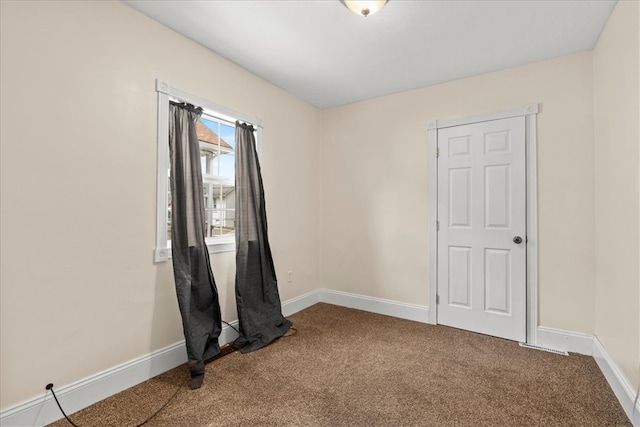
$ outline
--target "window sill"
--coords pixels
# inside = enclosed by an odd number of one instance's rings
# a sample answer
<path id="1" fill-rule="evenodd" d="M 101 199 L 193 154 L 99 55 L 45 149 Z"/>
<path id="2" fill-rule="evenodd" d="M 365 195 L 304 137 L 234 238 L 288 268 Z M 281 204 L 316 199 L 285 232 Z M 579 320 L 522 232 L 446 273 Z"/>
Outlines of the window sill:
<path id="1" fill-rule="evenodd" d="M 235 241 L 230 241 L 226 242 L 219 242 L 211 243 L 207 242 L 207 246 L 209 253 L 217 253 L 235 251 L 236 247 Z"/>
<path id="2" fill-rule="evenodd" d="M 206 242 L 209 254 L 228 252 L 235 251 L 236 247 L 235 241 L 224 241 L 220 242 Z M 156 249 L 154 253 L 154 262 L 157 263 L 165 262 L 171 259 L 171 247 L 170 242 L 166 242 L 168 243 L 167 248 Z"/>

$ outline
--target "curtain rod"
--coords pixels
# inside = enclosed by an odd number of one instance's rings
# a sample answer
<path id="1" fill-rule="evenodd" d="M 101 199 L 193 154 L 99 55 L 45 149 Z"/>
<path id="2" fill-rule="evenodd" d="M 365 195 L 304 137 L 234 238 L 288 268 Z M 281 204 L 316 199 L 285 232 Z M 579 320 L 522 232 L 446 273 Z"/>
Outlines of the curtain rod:
<path id="1" fill-rule="evenodd" d="M 233 110 L 217 104 L 213 102 L 197 96 L 188 93 L 172 87 L 167 82 L 157 79 L 156 82 L 156 90 L 180 101 L 185 102 L 202 107 L 206 111 L 219 113 L 217 114 L 207 114 L 218 120 L 223 120 L 234 125 L 236 120 L 242 122 L 251 124 L 257 128 L 263 128 L 263 122 L 261 118 L 247 115 Z M 220 118 L 220 115 L 225 116 Z"/>
<path id="2" fill-rule="evenodd" d="M 169 96 L 169 101 L 175 104 L 180 104 L 190 106 L 197 110 L 201 111 L 200 117 L 209 120 L 215 121 L 226 124 L 230 126 L 235 127 L 236 121 L 232 121 L 232 120 L 221 117 L 213 112 L 209 111 L 202 107 L 197 105 L 194 105 L 186 101 L 173 96 Z"/>

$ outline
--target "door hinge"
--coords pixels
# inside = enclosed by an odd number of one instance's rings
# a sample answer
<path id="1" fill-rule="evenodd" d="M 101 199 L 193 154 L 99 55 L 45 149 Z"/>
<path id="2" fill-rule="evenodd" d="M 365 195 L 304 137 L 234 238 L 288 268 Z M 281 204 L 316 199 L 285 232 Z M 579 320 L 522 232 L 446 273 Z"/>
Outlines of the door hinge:
<path id="1" fill-rule="evenodd" d="M 439 294 L 436 294 L 436 305 L 439 305 L 440 301 L 439 303 Z"/>
<path id="2" fill-rule="evenodd" d="M 440 151 L 438 146 L 436 149 L 436 158 L 439 158 Z"/>
<path id="3" fill-rule="evenodd" d="M 436 222 L 436 231 L 439 231 L 440 227 L 438 219 Z"/>

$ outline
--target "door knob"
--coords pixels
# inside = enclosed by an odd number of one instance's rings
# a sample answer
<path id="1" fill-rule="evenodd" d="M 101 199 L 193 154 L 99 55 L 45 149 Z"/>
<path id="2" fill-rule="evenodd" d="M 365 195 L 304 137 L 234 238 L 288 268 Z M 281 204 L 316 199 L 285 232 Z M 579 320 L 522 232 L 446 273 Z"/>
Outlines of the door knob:
<path id="1" fill-rule="evenodd" d="M 518 236 L 516 236 L 513 238 L 513 242 L 517 244 L 523 243 L 521 242 L 523 241 L 522 237 Z"/>

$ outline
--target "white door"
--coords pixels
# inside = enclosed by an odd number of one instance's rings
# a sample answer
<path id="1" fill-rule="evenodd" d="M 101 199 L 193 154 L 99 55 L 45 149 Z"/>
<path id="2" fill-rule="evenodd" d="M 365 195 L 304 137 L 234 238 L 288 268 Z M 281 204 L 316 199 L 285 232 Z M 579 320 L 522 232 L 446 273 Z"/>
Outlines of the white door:
<path id="1" fill-rule="evenodd" d="M 526 341 L 526 182 L 525 159 L 525 118 L 523 116 L 438 129 L 438 248 L 437 323 L 522 342 Z"/>

